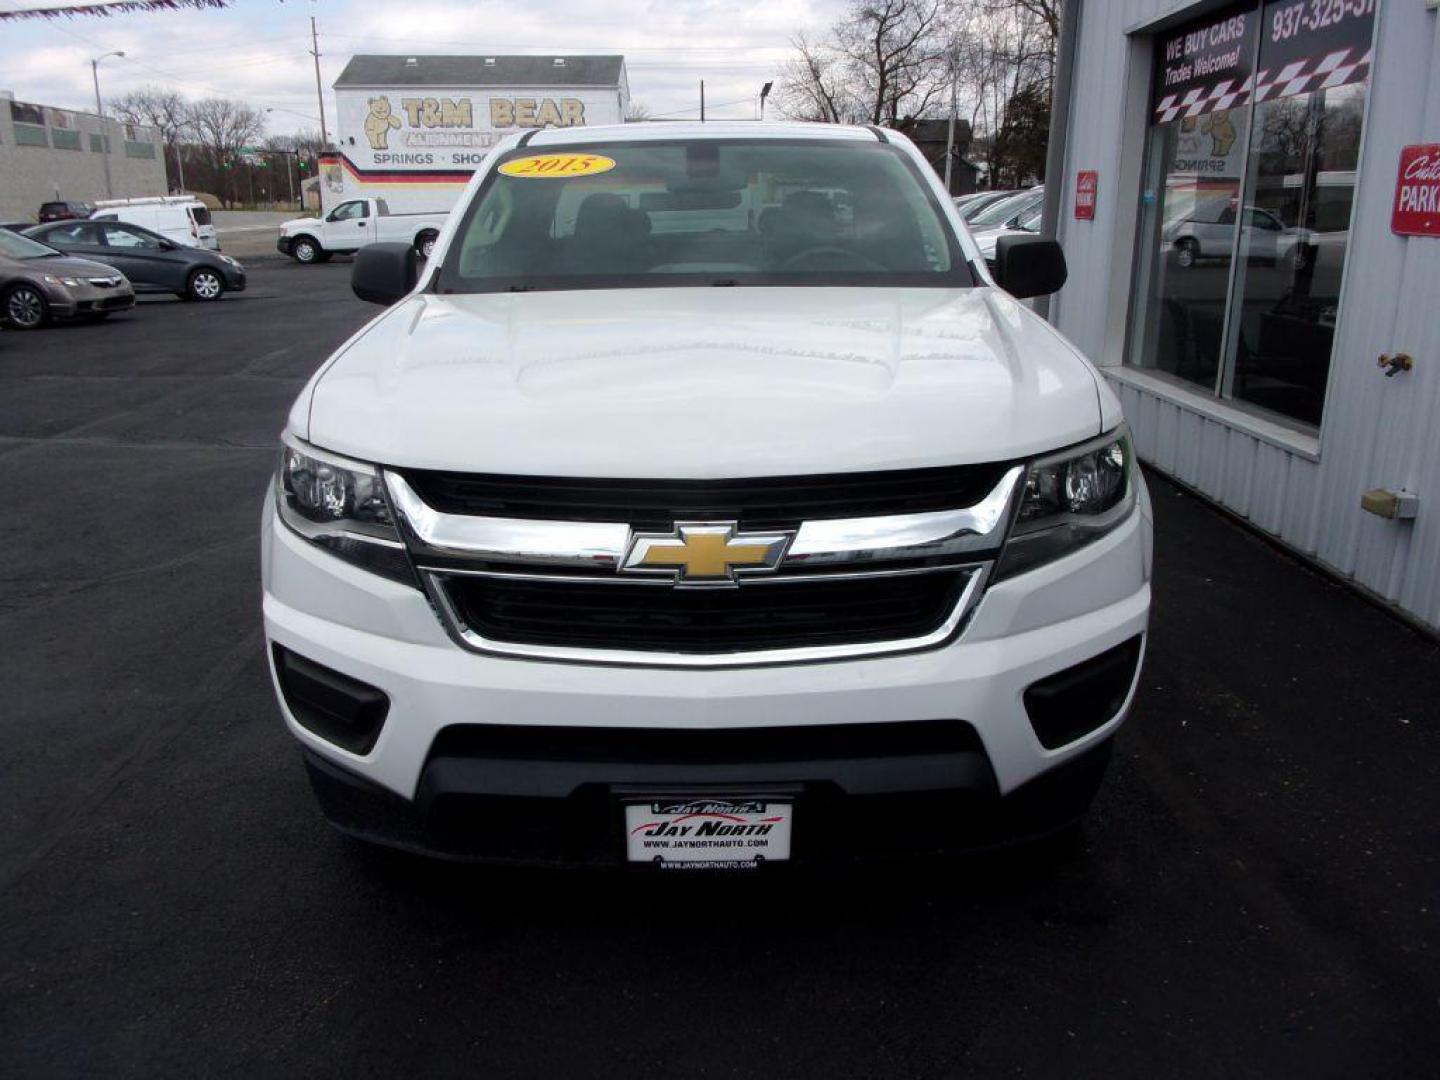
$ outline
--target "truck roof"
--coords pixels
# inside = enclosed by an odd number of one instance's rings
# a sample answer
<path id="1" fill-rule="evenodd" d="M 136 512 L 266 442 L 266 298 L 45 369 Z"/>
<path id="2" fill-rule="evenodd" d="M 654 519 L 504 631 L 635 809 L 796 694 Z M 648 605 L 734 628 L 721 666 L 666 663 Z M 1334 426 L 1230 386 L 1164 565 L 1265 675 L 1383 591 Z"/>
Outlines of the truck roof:
<path id="1" fill-rule="evenodd" d="M 562 128 L 548 128 L 537 131 L 527 143 L 527 147 L 572 145 L 598 142 L 618 142 L 693 139 L 846 139 L 875 142 L 905 137 L 896 132 L 859 126 L 803 122 L 729 121 L 642 122 Z"/>

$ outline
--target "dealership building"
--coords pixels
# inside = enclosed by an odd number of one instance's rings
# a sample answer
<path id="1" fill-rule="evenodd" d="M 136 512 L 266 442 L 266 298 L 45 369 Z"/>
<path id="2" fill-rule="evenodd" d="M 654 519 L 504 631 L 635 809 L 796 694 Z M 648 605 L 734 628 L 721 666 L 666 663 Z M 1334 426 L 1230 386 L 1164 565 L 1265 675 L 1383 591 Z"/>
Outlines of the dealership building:
<path id="1" fill-rule="evenodd" d="M 152 127 L 127 124 L 93 114 L 16 100 L 11 91 L 0 91 L 0 220 L 34 220 L 42 202 L 60 200 L 91 203 L 107 197 L 105 164 L 108 156 L 111 191 L 115 197 L 166 195 L 165 161 L 159 132 Z"/>
<path id="2" fill-rule="evenodd" d="M 1051 321 L 1098 364 L 1121 398 L 1142 459 L 1423 625 L 1440 629 L 1440 36 L 1436 0 L 1247 0 L 1237 3 L 1178 3 L 1174 0 L 1067 0 L 1057 77 L 1055 133 L 1049 218 L 1069 260 L 1069 284 L 1050 302 Z"/>

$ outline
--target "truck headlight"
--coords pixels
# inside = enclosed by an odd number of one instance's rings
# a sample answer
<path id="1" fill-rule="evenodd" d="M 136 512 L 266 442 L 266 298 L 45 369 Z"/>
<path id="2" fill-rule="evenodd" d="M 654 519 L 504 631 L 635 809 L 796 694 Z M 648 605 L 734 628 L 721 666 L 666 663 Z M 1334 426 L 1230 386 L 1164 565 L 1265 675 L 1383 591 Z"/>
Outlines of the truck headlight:
<path id="1" fill-rule="evenodd" d="M 380 474 L 374 466 L 320 450 L 287 436 L 282 447 L 275 485 L 276 512 L 297 534 L 341 559 L 404 584 L 417 585 L 406 549 L 399 535 Z"/>
<path id="2" fill-rule="evenodd" d="M 1128 517 L 1136 502 L 1134 452 L 1127 429 L 1123 425 L 1099 439 L 1034 462 L 1028 468 L 1019 512 L 996 571 L 996 578 L 1012 576 L 1075 551 L 1115 528 Z"/>

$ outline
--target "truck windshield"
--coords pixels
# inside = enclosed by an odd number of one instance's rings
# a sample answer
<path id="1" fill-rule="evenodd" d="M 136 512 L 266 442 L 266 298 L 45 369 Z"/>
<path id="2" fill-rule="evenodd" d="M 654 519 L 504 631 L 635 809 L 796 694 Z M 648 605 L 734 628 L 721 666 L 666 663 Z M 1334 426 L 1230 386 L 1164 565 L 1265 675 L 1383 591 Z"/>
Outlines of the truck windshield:
<path id="1" fill-rule="evenodd" d="M 975 284 L 939 204 L 912 161 L 894 147 L 878 141 L 698 139 L 597 144 L 552 150 L 532 147 L 508 153 L 468 205 L 435 284 L 441 293 L 695 285 L 889 285 L 955 287 Z"/>

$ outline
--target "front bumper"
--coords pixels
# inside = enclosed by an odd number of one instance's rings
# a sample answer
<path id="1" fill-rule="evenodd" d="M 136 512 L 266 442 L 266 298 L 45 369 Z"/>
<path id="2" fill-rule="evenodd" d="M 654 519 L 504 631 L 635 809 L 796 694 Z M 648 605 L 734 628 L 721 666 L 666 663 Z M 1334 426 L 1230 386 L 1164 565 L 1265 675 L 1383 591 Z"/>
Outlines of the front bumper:
<path id="1" fill-rule="evenodd" d="M 276 246 L 278 251 L 282 254 L 288 256 L 292 254 L 293 238 L 281 235 L 277 239 Z"/>
<path id="2" fill-rule="evenodd" d="M 456 857 L 578 862 L 613 862 L 621 848 L 612 841 L 617 790 L 633 783 L 738 788 L 788 779 L 797 786 L 797 821 L 840 821 L 863 805 L 839 796 L 865 796 L 908 815 L 918 803 L 932 807 L 950 842 L 924 847 L 974 847 L 1035 834 L 1077 816 L 1092 793 L 1110 739 L 1126 716 L 1138 674 L 1130 674 L 1122 706 L 1076 739 L 1047 750 L 1026 712 L 1025 691 L 1040 681 L 1144 636 L 1149 616 L 1149 501 L 1142 495 L 1138 511 L 1116 530 L 1078 553 L 990 587 L 957 641 L 925 652 L 840 662 L 710 670 L 608 667 L 477 655 L 453 644 L 421 592 L 352 567 L 309 545 L 276 520 L 267 499 L 262 544 L 265 624 L 274 679 L 276 646 L 384 692 L 389 708 L 373 746 L 351 753 L 302 725 L 280 695 L 285 722 L 305 749 L 322 807 L 340 828 L 392 844 Z M 833 756 L 789 759 L 781 766 L 742 756 L 738 770 L 694 769 L 672 757 L 641 773 L 609 753 L 567 763 L 557 789 L 554 769 L 535 771 L 534 756 L 477 758 L 485 767 L 437 769 L 461 731 L 549 735 L 561 760 L 577 729 L 604 729 L 626 739 L 718 735 L 787 738 L 807 728 L 820 745 L 839 729 L 896 725 L 897 738 L 936 722 L 953 725 L 956 742 L 917 766 L 912 753 L 882 754 L 859 774 Z M 538 823 L 531 846 L 507 847 L 498 838 L 512 826 Z M 797 830 L 797 859 L 807 855 Z"/>
<path id="3" fill-rule="evenodd" d="M 47 288 L 47 298 L 53 316 L 60 319 L 76 318 L 98 313 L 128 310 L 135 305 L 135 295 L 132 287 L 128 284 L 104 289 L 86 284 L 79 287 Z"/>

